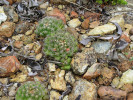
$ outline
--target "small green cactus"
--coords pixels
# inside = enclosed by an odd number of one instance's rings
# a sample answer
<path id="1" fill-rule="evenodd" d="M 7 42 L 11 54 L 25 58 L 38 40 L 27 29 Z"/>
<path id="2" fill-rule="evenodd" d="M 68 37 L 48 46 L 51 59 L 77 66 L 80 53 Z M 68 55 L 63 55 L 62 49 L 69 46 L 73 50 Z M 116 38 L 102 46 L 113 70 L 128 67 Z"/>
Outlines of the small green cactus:
<path id="1" fill-rule="evenodd" d="M 71 69 L 70 68 L 71 57 L 72 57 L 74 53 L 78 50 L 78 43 L 74 36 L 71 34 L 67 32 L 61 31 L 59 32 L 55 33 L 57 34 L 52 34 L 46 37 L 44 41 L 44 51 L 45 55 L 49 56 L 53 58 L 55 58 L 53 59 L 62 63 L 59 65 L 63 66 L 60 68 L 67 70 Z"/>
<path id="2" fill-rule="evenodd" d="M 63 30 L 64 29 L 64 25 L 63 21 L 54 17 L 47 17 L 43 18 L 40 22 L 39 20 L 39 26 L 38 24 L 36 31 L 35 29 L 35 33 L 43 37 L 46 37 L 47 35 L 53 33 L 51 32 L 55 32 L 59 30 Z"/>
<path id="3" fill-rule="evenodd" d="M 44 85 L 43 85 L 39 82 L 27 81 L 29 82 L 24 83 L 23 85 L 18 88 L 16 95 L 16 99 L 14 100 L 48 100 L 48 94 L 47 90 Z"/>

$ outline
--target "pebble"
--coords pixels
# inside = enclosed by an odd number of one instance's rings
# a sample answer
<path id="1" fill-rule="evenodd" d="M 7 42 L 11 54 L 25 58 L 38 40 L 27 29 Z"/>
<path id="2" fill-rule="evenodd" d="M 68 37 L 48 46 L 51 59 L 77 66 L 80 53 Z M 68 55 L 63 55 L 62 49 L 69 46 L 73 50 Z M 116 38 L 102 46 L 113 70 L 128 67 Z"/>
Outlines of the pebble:
<path id="1" fill-rule="evenodd" d="M 11 88 L 10 86 L 9 92 L 9 96 L 13 97 L 13 95 L 14 97 L 16 93 L 17 83 L 15 83 Z"/>
<path id="2" fill-rule="evenodd" d="M 133 28 L 131 28 L 129 32 L 130 35 L 133 35 Z"/>
<path id="3" fill-rule="evenodd" d="M 75 54 L 73 58 L 72 59 L 71 63 L 71 67 L 74 73 L 80 75 L 84 74 L 86 71 L 88 67 L 89 67 L 97 61 L 97 57 L 93 49 L 94 48 L 85 48 L 84 51 L 83 51 L 80 53 Z"/>
<path id="4" fill-rule="evenodd" d="M 7 17 L 5 13 L 4 12 L 3 7 L 0 6 L 0 25 L 3 21 L 4 23 L 7 19 Z"/>
<path id="5" fill-rule="evenodd" d="M 53 63 L 47 63 L 47 64 L 49 68 L 50 73 L 51 72 L 55 72 L 56 70 L 55 64 Z"/>
<path id="6" fill-rule="evenodd" d="M 124 32 L 123 33 L 120 38 L 120 39 L 124 39 L 126 42 L 130 42 L 131 41 L 128 33 Z"/>
<path id="7" fill-rule="evenodd" d="M 99 26 L 100 24 L 100 22 L 98 21 L 93 21 L 95 22 L 91 22 L 89 28 L 93 28 L 92 29 Z"/>
<path id="8" fill-rule="evenodd" d="M 47 13 L 48 16 L 58 17 L 60 19 L 65 23 L 66 23 L 66 18 L 64 14 L 64 13 L 61 12 L 58 8 L 54 8 L 54 9 L 48 12 Z"/>
<path id="9" fill-rule="evenodd" d="M 19 70 L 21 66 L 19 61 L 18 60 L 15 56 L 8 56 L 6 57 L 1 57 L 0 60 L 0 71 L 1 73 L 0 76 L 6 77 L 4 76 L 9 76 Z"/>
<path id="10" fill-rule="evenodd" d="M 68 22 L 68 26 L 75 28 L 81 25 L 81 23 L 79 19 L 78 18 L 74 18 L 76 19 L 73 19 Z"/>
<path id="11" fill-rule="evenodd" d="M 33 30 L 29 30 L 24 34 L 27 35 L 31 35 L 33 32 Z"/>
<path id="12" fill-rule="evenodd" d="M 54 9 L 52 7 L 48 7 L 47 10 L 48 11 L 52 11 Z"/>
<path id="13" fill-rule="evenodd" d="M 2 25 L 0 27 L 0 36 L 3 36 L 8 37 L 12 36 L 13 33 L 15 29 L 15 23 L 11 22 L 6 22 L 2 23 Z"/>
<path id="14" fill-rule="evenodd" d="M 88 17 L 87 19 L 85 19 L 82 23 L 82 25 L 81 25 L 83 29 L 88 29 L 89 27 L 89 25 L 90 21 Z"/>
<path id="15" fill-rule="evenodd" d="M 96 100 L 97 98 L 97 92 L 96 85 L 95 84 L 90 82 L 83 79 L 79 79 L 74 83 L 73 88 L 71 94 L 69 96 L 69 100 L 78 100 L 76 98 L 80 95 L 81 95 L 81 99 L 84 100 Z"/>
<path id="16" fill-rule="evenodd" d="M 65 76 L 65 80 L 72 85 L 75 83 L 75 79 L 73 74 L 71 73 L 73 72 L 68 71 L 70 72 L 67 72 Z"/>
<path id="17" fill-rule="evenodd" d="M 89 68 L 88 69 L 86 73 L 84 74 L 83 78 L 90 80 L 93 78 L 95 78 L 101 74 L 101 68 L 100 63 L 96 63 L 94 64 Z"/>
<path id="18" fill-rule="evenodd" d="M 133 51 L 133 43 L 131 43 L 130 46 L 131 51 Z"/>
<path id="19" fill-rule="evenodd" d="M 72 18 L 77 18 L 78 16 L 78 15 L 75 11 L 71 11 L 70 16 Z"/>
<path id="20" fill-rule="evenodd" d="M 45 9 L 49 6 L 49 2 L 46 2 L 40 5 L 40 9 Z"/>
<path id="21" fill-rule="evenodd" d="M 43 57 L 42 53 L 38 53 L 40 54 L 37 54 L 35 58 L 37 62 L 38 61 L 42 58 L 42 55 Z"/>
<path id="22" fill-rule="evenodd" d="M 133 35 L 130 36 L 131 41 L 133 41 Z"/>
<path id="23" fill-rule="evenodd" d="M 15 45 L 13 46 L 19 49 L 23 46 L 23 41 L 15 41 L 13 45 Z"/>
<path id="24" fill-rule="evenodd" d="M 57 92 L 53 90 L 51 91 L 50 92 L 50 100 L 59 100 L 59 97 L 62 96 L 58 93 L 60 92 Z"/>
<path id="25" fill-rule="evenodd" d="M 23 34 L 19 34 L 11 37 L 13 38 L 11 39 L 18 41 L 22 40 L 23 39 L 21 38 L 25 36 Z"/>
<path id="26" fill-rule="evenodd" d="M 55 79 L 53 80 L 52 78 L 50 81 L 51 87 L 56 90 L 63 91 L 67 90 L 66 89 L 66 81 L 64 79 L 65 74 L 65 70 L 56 69 L 58 70 L 55 72 Z"/>

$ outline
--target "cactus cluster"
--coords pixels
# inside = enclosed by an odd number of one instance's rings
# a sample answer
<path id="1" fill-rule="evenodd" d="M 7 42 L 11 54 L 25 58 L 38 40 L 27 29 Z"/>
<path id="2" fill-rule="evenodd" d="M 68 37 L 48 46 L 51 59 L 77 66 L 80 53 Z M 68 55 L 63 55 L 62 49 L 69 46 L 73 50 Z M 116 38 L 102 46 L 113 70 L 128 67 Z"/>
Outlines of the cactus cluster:
<path id="1" fill-rule="evenodd" d="M 71 34 L 65 31 L 61 32 L 63 31 L 60 31 L 55 34 L 52 34 L 46 37 L 44 41 L 44 51 L 45 55 L 49 56 L 53 58 L 55 58 L 53 59 L 62 63 L 59 65 L 63 66 L 60 68 L 67 70 L 71 69 L 70 68 L 71 57 L 72 57 L 74 53 L 78 50 L 78 43 L 74 36 Z"/>
<path id="2" fill-rule="evenodd" d="M 107 3 L 114 5 L 119 4 L 126 5 L 127 3 L 127 1 L 125 0 L 96 0 L 96 2 L 100 4 Z"/>
<path id="3" fill-rule="evenodd" d="M 48 100 L 48 92 L 44 85 L 39 82 L 37 82 L 29 81 L 25 83 L 18 88 L 16 95 L 16 99 L 14 100 Z"/>
<path id="4" fill-rule="evenodd" d="M 43 19 L 39 21 L 39 25 L 37 27 L 35 31 L 35 33 L 43 37 L 45 37 L 53 32 L 55 32 L 59 30 L 63 30 L 64 28 L 64 24 L 62 20 L 58 19 L 55 17 L 47 17 L 43 18 Z"/>

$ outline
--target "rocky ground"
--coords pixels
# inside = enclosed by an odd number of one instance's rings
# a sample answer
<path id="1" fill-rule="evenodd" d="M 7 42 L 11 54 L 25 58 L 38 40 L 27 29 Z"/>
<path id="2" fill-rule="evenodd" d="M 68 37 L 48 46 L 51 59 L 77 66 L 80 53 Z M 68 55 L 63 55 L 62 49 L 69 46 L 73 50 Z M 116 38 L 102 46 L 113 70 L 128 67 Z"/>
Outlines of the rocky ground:
<path id="1" fill-rule="evenodd" d="M 0 100 L 15 100 L 16 92 L 21 85 L 28 81 L 40 81 L 41 83 L 46 85 L 48 90 L 49 100 L 133 100 L 133 10 L 133 0 L 127 0 L 129 5 L 123 6 L 113 6 L 105 5 L 103 7 L 92 2 L 91 3 L 87 0 L 83 0 L 76 2 L 76 0 L 38 0 L 38 2 L 31 0 L 2 0 L 0 3 L 0 69 Z M 52 16 L 61 19 L 64 23 L 67 31 L 72 34 L 78 41 L 78 52 L 73 55 L 71 63 L 71 70 L 61 70 L 56 61 L 50 59 L 43 53 L 44 38 L 38 36 L 35 32 L 38 21 L 47 16 Z"/>

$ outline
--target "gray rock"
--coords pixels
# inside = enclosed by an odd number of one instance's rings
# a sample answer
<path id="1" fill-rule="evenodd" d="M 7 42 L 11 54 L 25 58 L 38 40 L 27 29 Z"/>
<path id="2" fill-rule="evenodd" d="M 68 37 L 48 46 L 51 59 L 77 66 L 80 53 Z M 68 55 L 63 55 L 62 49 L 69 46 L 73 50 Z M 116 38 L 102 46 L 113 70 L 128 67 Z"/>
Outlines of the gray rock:
<path id="1" fill-rule="evenodd" d="M 109 42 L 94 42 L 93 44 L 92 42 L 92 47 L 93 47 L 96 53 L 105 53 L 111 48 L 112 44 Z"/>
<path id="2" fill-rule="evenodd" d="M 80 53 L 75 54 L 75 55 L 72 59 L 71 65 L 72 69 L 75 74 L 81 75 L 85 73 L 88 67 L 95 63 L 97 60 L 97 56 L 93 49 L 94 48 L 85 48 L 85 50 Z"/>
<path id="3" fill-rule="evenodd" d="M 17 84 L 16 82 L 9 90 L 9 96 L 13 97 L 14 95 L 15 97 L 16 92 Z"/>
<path id="4" fill-rule="evenodd" d="M 72 83 L 73 85 L 75 81 L 74 74 L 73 76 L 72 72 L 68 71 L 70 72 L 66 73 L 65 78 L 66 81 L 72 85 Z"/>
<path id="5" fill-rule="evenodd" d="M 69 96 L 69 100 L 76 100 L 76 99 L 80 94 L 81 96 L 81 100 L 96 100 L 97 99 L 97 95 L 96 86 L 95 84 L 87 81 L 83 79 L 80 79 L 76 81 L 73 86 L 73 89 L 70 95 Z"/>

